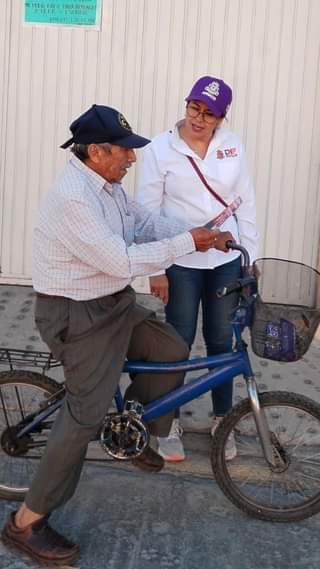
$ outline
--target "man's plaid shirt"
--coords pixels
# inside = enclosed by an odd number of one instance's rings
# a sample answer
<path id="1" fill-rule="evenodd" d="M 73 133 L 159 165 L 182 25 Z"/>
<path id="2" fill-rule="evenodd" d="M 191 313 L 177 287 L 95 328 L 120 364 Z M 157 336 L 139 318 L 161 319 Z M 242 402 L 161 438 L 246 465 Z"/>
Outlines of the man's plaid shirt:
<path id="1" fill-rule="evenodd" d="M 170 266 L 179 257 L 195 250 L 194 242 L 185 222 L 153 214 L 126 195 L 120 184 L 109 184 L 100 176 L 75 157 L 72 157 L 51 191 L 45 197 L 34 232 L 33 257 L 33 283 L 36 291 L 47 294 L 64 296 L 77 300 L 86 300 L 100 297 L 120 291 L 137 276 L 149 275 Z"/>

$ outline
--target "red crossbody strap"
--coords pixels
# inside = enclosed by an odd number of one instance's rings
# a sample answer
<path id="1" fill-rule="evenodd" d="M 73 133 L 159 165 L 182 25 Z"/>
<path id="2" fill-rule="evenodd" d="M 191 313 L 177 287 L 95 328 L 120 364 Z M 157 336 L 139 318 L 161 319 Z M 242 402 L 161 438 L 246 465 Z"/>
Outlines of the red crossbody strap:
<path id="1" fill-rule="evenodd" d="M 228 204 L 224 201 L 222 197 L 219 196 L 210 186 L 202 173 L 198 167 L 195 161 L 192 157 L 187 155 L 186 157 L 187 157 L 200 179 L 207 189 L 224 207 L 228 207 Z"/>

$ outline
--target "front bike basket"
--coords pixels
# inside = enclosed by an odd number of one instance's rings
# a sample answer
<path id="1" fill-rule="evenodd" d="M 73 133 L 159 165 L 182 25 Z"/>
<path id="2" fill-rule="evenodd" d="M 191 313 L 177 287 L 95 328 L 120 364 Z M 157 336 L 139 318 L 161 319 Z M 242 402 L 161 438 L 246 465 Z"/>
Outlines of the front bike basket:
<path id="1" fill-rule="evenodd" d="M 251 330 L 251 342 L 254 353 L 261 357 L 277 361 L 290 362 L 299 360 L 308 349 L 320 322 L 320 272 L 306 265 L 296 262 L 271 258 L 263 258 L 255 261 L 254 268 L 258 282 L 258 292 L 254 306 Z"/>

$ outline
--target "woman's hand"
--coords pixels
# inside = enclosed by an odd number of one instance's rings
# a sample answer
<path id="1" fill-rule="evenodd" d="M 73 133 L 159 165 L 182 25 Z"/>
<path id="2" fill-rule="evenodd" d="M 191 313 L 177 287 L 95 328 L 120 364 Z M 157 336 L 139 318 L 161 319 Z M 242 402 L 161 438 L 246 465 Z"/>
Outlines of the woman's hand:
<path id="1" fill-rule="evenodd" d="M 153 276 L 149 278 L 150 286 L 150 290 L 152 295 L 161 299 L 165 305 L 167 304 L 169 299 L 169 285 L 167 276 L 165 274 L 161 275 Z"/>

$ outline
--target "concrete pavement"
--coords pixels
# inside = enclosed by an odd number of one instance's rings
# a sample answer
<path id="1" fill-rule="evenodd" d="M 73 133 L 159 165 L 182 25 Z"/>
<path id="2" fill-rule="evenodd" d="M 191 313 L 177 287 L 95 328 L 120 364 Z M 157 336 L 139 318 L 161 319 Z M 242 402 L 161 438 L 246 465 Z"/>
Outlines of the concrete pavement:
<path id="1" fill-rule="evenodd" d="M 126 467 L 116 471 L 107 466 L 86 465 L 75 496 L 66 506 L 53 514 L 51 522 L 55 529 L 81 544 L 81 558 L 73 567 L 82 569 L 258 569 L 318 569 L 320 560 L 319 536 L 320 516 L 295 524 L 273 524 L 246 517 L 226 500 L 213 480 L 191 476 L 176 475 L 172 473 L 148 475 L 138 471 L 128 472 Z M 4 547 L 0 541 L 0 569 L 35 569 L 39 567 L 26 557 Z M 4 523 L 10 511 L 15 507 L 13 503 L 1 502 L 0 517 L 0 527 Z"/>

